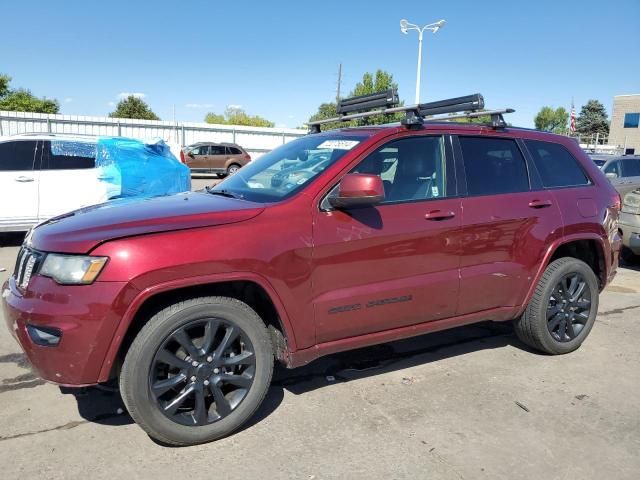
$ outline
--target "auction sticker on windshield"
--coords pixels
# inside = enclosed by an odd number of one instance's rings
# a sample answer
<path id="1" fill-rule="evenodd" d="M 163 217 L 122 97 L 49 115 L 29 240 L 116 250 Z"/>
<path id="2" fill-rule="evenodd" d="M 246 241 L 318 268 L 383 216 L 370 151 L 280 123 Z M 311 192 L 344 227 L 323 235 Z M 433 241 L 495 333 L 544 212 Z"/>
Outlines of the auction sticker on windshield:
<path id="1" fill-rule="evenodd" d="M 320 149 L 326 149 L 345 150 L 349 150 L 356 146 L 356 145 L 361 142 L 353 140 L 332 140 L 327 140 L 322 143 L 315 148 Z"/>

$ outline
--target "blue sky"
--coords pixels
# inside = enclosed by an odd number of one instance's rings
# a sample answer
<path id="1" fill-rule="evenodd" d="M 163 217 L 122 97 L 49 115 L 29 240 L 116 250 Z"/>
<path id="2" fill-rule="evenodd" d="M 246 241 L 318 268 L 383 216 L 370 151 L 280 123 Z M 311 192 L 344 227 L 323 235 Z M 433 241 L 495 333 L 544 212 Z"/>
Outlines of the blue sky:
<path id="1" fill-rule="evenodd" d="M 18 1 L 3 1 L 0 49 L 0 72 L 13 76 L 13 86 L 29 87 L 35 95 L 58 98 L 63 114 L 106 115 L 122 93 L 140 93 L 162 119 L 172 120 L 174 104 L 177 120 L 201 121 L 207 111 L 222 112 L 226 105 L 240 105 L 250 113 L 265 116 L 281 126 L 299 127 L 320 104 L 335 97 L 338 64 L 343 63 L 343 92 L 347 93 L 365 72 L 381 68 L 390 71 L 399 85 L 400 97 L 411 103 L 414 96 L 418 33 L 401 34 L 398 23 L 401 17 L 422 25 L 445 18 L 448 24 L 435 35 L 425 33 L 421 96 L 422 102 L 481 91 L 488 107 L 514 107 L 517 112 L 508 118 L 514 124 L 532 127 L 535 114 L 542 105 L 569 107 L 574 96 L 577 109 L 591 97 L 602 101 L 609 111 L 615 94 L 640 93 L 640 0 L 580 1 L 470 1 L 466 0 L 340 1 L 165 1 L 143 2 L 113 0 L 107 1 Z"/>

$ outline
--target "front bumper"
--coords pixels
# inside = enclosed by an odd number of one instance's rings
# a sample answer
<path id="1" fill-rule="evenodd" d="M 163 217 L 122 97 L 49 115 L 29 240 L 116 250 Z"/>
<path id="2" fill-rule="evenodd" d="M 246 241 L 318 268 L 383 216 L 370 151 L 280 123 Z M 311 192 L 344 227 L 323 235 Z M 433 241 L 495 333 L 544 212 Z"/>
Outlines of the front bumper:
<path id="1" fill-rule="evenodd" d="M 621 212 L 618 221 L 618 226 L 622 233 L 622 241 L 623 245 L 631 250 L 635 255 L 640 255 L 640 215 L 625 212 Z"/>
<path id="2" fill-rule="evenodd" d="M 32 365 L 35 373 L 45 380 L 68 386 L 84 386 L 97 383 L 100 371 L 115 331 L 135 290 L 125 282 L 96 282 L 90 285 L 76 286 L 62 286 L 48 278 L 34 275 L 24 293 L 18 288 L 14 279 L 9 279 L 2 288 L 2 309 L 7 326 L 22 348 Z M 47 346 L 37 344 L 28 331 L 29 326 L 60 333 L 60 342 L 56 345 Z"/>

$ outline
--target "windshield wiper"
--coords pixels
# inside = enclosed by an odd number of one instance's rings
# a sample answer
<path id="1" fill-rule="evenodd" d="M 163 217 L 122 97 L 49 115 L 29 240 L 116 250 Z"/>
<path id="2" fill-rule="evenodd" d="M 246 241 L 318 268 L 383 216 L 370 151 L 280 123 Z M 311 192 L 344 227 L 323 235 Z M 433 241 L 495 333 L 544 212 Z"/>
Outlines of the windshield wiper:
<path id="1" fill-rule="evenodd" d="M 239 198 L 239 197 L 228 190 L 224 189 L 216 190 L 212 189 L 214 188 L 206 187 L 207 192 L 211 194 L 219 195 L 231 198 Z"/>

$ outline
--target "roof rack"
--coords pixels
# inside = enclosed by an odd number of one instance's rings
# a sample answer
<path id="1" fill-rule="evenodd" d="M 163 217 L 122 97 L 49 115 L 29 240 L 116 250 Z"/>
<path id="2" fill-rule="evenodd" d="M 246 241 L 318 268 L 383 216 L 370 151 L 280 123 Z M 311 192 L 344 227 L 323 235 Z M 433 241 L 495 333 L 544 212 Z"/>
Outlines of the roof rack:
<path id="1" fill-rule="evenodd" d="M 308 122 L 310 133 L 320 133 L 320 125 L 337 122 L 342 122 L 384 114 L 389 114 L 405 112 L 406 116 L 400 123 L 408 128 L 418 128 L 425 122 L 435 122 L 453 120 L 460 118 L 474 118 L 484 116 L 490 116 L 491 120 L 490 126 L 494 128 L 503 128 L 507 126 L 502 114 L 515 112 L 511 108 L 496 110 L 484 110 L 484 97 L 480 94 L 476 94 L 446 99 L 427 103 L 404 106 L 397 106 L 399 102 L 396 88 L 384 91 L 369 95 L 364 95 L 341 100 L 337 106 L 338 117 Z M 373 108 L 373 110 L 361 111 Z"/>

